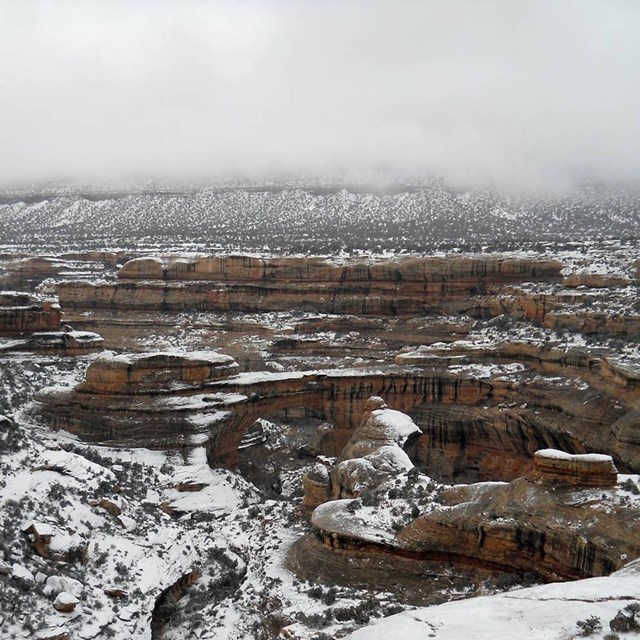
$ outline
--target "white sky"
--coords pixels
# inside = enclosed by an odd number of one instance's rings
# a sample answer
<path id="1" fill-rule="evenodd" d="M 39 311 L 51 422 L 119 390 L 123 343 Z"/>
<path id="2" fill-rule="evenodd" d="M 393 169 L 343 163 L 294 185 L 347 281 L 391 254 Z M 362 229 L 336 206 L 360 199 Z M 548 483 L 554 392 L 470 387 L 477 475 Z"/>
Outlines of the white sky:
<path id="1" fill-rule="evenodd" d="M 415 174 L 439 174 L 452 181 L 486 181 L 533 188 L 562 185 L 578 177 L 621 180 L 638 179 L 640 163 L 640 0 L 388 0 L 265 0 L 222 2 L 199 0 L 57 0 L 53 1 L 0 0 L 0 182 L 68 177 L 124 178 L 130 175 L 185 178 L 217 177 L 232 173 L 359 171 L 386 167 Z"/>

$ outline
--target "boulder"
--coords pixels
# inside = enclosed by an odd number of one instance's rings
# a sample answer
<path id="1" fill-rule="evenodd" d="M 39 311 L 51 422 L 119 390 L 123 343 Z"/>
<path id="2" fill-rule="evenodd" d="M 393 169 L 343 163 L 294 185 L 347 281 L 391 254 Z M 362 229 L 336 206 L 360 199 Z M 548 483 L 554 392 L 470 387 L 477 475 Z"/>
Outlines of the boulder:
<path id="1" fill-rule="evenodd" d="M 598 454 L 570 454 L 554 449 L 544 449 L 534 453 L 534 467 L 528 478 L 536 482 L 577 486 L 594 487 L 608 487 L 617 485 L 617 471 L 611 456 Z"/>
<path id="2" fill-rule="evenodd" d="M 79 603 L 79 599 L 69 592 L 63 591 L 57 595 L 54 601 L 54 608 L 58 611 L 64 613 L 69 613 L 73 611 Z"/>
<path id="3" fill-rule="evenodd" d="M 49 576 L 46 580 L 43 590 L 45 595 L 50 596 L 56 596 L 61 593 L 66 592 L 80 599 L 84 587 L 80 581 L 66 576 Z"/>
<path id="4" fill-rule="evenodd" d="M 98 501 L 94 505 L 102 509 L 114 516 L 119 516 L 122 512 L 122 508 L 118 503 L 113 500 L 105 498 L 103 498 Z"/>
<path id="5" fill-rule="evenodd" d="M 314 507 L 331 499 L 331 482 L 328 470 L 326 466 L 320 463 L 316 463 L 307 471 L 303 474 L 303 483 L 304 495 L 303 504 L 308 507 Z"/>

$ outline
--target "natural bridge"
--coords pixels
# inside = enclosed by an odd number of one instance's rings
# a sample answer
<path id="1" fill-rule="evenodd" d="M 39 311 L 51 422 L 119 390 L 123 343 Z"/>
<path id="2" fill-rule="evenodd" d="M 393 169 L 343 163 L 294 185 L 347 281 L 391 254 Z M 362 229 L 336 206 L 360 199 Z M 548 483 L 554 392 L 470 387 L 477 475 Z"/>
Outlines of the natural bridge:
<path id="1" fill-rule="evenodd" d="M 85 382 L 72 389 L 58 387 L 46 389 L 37 395 L 36 412 L 45 416 L 50 427 L 67 429 L 85 440 L 119 446 L 134 446 L 189 451 L 204 446 L 211 466 L 235 466 L 242 434 L 260 418 L 297 408 L 334 425 L 326 454 L 339 453 L 356 426 L 367 398 L 378 394 L 393 408 L 410 414 L 423 433 L 412 445 L 411 455 L 419 466 L 442 478 L 487 479 L 511 479 L 529 470 L 535 450 L 550 447 L 573 453 L 596 451 L 613 454 L 621 470 L 632 468 L 631 457 L 613 435 L 610 427 L 629 412 L 629 407 L 575 379 L 545 376 L 522 365 L 403 366 L 390 364 L 375 370 L 351 369 L 286 372 L 236 373 L 237 366 L 230 357 L 212 353 L 187 356 L 164 353 L 100 357 L 90 365 Z"/>

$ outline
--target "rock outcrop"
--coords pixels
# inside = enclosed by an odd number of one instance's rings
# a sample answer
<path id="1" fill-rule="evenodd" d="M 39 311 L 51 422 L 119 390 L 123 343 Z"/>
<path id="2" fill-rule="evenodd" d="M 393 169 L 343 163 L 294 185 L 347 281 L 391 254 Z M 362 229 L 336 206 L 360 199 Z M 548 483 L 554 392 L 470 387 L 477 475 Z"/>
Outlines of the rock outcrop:
<path id="1" fill-rule="evenodd" d="M 359 496 L 399 473 L 410 470 L 414 466 L 406 452 L 415 452 L 417 441 L 421 432 L 408 415 L 388 408 L 383 399 L 377 396 L 371 396 L 365 403 L 361 424 L 355 431 L 339 457 L 336 465 L 330 472 L 332 499 L 350 498 Z"/>
<path id="2" fill-rule="evenodd" d="M 32 522 L 23 528 L 23 533 L 28 536 L 35 551 L 42 557 L 64 562 L 76 562 L 85 563 L 87 559 L 88 545 L 85 539 L 75 534 L 71 534 L 47 523 L 39 522 Z"/>
<path id="3" fill-rule="evenodd" d="M 630 500 L 622 482 L 612 483 L 613 466 L 608 456 L 593 456 L 589 459 L 564 457 L 559 452 L 540 453 L 541 468 L 529 477 L 517 479 L 509 483 L 489 483 L 444 489 L 439 498 L 440 504 L 428 509 L 396 532 L 386 529 L 383 521 L 374 514 L 367 517 L 370 525 L 364 526 L 358 510 L 349 509 L 350 501 L 328 503 L 317 507 L 312 516 L 312 524 L 319 541 L 325 544 L 328 553 L 341 553 L 348 557 L 350 552 L 374 554 L 384 552 L 451 563 L 455 566 L 483 566 L 489 570 L 531 572 L 547 580 L 561 580 L 607 575 L 640 555 L 640 527 L 637 516 L 640 512 L 640 503 Z"/>
<path id="4" fill-rule="evenodd" d="M 5 274 L 1 277 L 0 281 L 3 287 L 15 288 L 26 291 L 33 291 L 37 285 L 47 278 L 58 276 L 65 268 L 68 264 L 67 262 L 58 258 L 50 256 L 30 256 L 13 261 L 5 265 Z"/>
<path id="5" fill-rule="evenodd" d="M 29 332 L 58 330 L 61 324 L 62 314 L 60 307 L 57 303 L 34 295 L 10 291 L 2 291 L 0 295 L 0 335 L 11 335 Z"/>
<path id="6" fill-rule="evenodd" d="M 53 278 L 96 279 L 103 277 L 107 273 L 113 272 L 118 264 L 128 259 L 130 255 L 123 252 L 99 251 L 88 251 L 42 256 L 25 256 L 10 261 L 2 265 L 3 272 L 0 276 L 0 287 L 16 289 L 23 291 L 35 291 L 40 284 Z"/>
<path id="7" fill-rule="evenodd" d="M 415 452 L 415 446 L 421 432 L 408 415 L 389 409 L 383 399 L 374 395 L 366 401 L 360 427 L 357 428 L 344 448 L 335 466 L 329 470 L 323 465 L 317 463 L 303 476 L 304 502 L 305 506 L 315 506 L 327 500 L 356 497 L 374 488 L 395 475 L 413 468 L 413 464 L 407 454 L 407 450 Z"/>
<path id="8" fill-rule="evenodd" d="M 568 454 L 561 451 L 550 449 L 538 450 L 534 455 L 534 467 L 528 478 L 535 482 L 556 485 L 572 485 L 582 487 L 606 487 L 615 486 L 617 482 L 617 471 L 611 456 L 599 454 Z"/>
<path id="9" fill-rule="evenodd" d="M 10 339 L 0 341 L 0 353 L 16 351 L 54 352 L 72 355 L 101 350 L 104 342 L 101 336 L 93 332 L 83 331 L 74 331 L 71 327 L 62 325 L 62 313 L 59 305 L 54 301 L 35 294 L 2 290 L 0 294 L 0 336 Z"/>
<path id="10" fill-rule="evenodd" d="M 302 479 L 304 496 L 303 501 L 304 506 L 309 507 L 315 507 L 330 500 L 332 496 L 331 484 L 331 480 L 327 466 L 320 463 L 315 463 L 305 472 Z"/>
<path id="11" fill-rule="evenodd" d="M 0 353 L 16 352 L 28 351 L 26 352 L 57 353 L 67 355 L 76 355 L 104 350 L 104 339 L 98 334 L 93 332 L 69 330 L 71 331 L 64 331 L 37 332 L 28 334 L 24 334 L 6 341 L 0 341 Z"/>
<path id="12" fill-rule="evenodd" d="M 579 287 L 598 288 L 621 287 L 628 286 L 631 282 L 629 278 L 623 276 L 604 273 L 596 273 L 584 271 L 577 271 L 572 274 L 564 278 L 562 283 L 564 287 L 575 288 Z"/>
<path id="13" fill-rule="evenodd" d="M 37 397 L 44 402 L 44 412 L 53 428 L 65 428 L 91 441 L 100 441 L 131 446 L 190 448 L 202 443 L 202 430 L 206 433 L 209 423 L 225 416 L 217 407 L 227 395 L 213 392 L 213 387 L 238 369 L 237 363 L 229 356 L 213 352 L 201 352 L 189 355 L 170 352 L 118 355 L 106 351 L 89 364 L 85 380 L 72 390 L 56 387 L 44 391 Z M 247 400 L 242 396 L 230 396 L 231 401 Z"/>
<path id="14" fill-rule="evenodd" d="M 339 462 L 355 458 L 363 458 L 375 452 L 384 447 L 397 447 L 406 453 L 415 449 L 420 431 L 411 418 L 401 412 L 390 409 L 382 398 L 378 396 L 371 396 L 365 403 L 360 426 L 354 433 L 340 455 Z"/>
<path id="15" fill-rule="evenodd" d="M 100 308 L 179 311 L 189 309 L 216 311 L 276 311 L 298 309 L 328 313 L 388 316 L 420 314 L 436 310 L 454 300 L 465 300 L 471 296 L 490 293 L 507 284 L 540 280 L 559 280 L 562 266 L 558 261 L 541 258 L 515 258 L 496 255 L 411 258 L 383 261 L 359 261 L 337 264 L 321 258 L 262 258 L 250 256 L 223 256 L 163 261 L 158 258 L 137 258 L 125 264 L 120 271 L 118 283 L 61 282 L 59 286 L 60 301 L 64 308 Z"/>
<path id="16" fill-rule="evenodd" d="M 216 353 L 208 353 L 184 355 L 170 352 L 162 352 L 147 354 L 114 355 L 107 352 L 91 362 L 87 370 L 85 381 L 76 388 L 79 393 L 113 395 L 130 395 L 154 393 L 168 393 L 203 388 L 211 383 L 229 376 L 237 371 L 239 365 L 229 356 Z"/>

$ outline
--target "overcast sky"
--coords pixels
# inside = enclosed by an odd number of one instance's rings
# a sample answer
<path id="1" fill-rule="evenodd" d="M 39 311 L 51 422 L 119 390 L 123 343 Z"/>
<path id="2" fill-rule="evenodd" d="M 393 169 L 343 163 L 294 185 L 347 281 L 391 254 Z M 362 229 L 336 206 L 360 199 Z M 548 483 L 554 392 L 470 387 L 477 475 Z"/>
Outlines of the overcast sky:
<path id="1" fill-rule="evenodd" d="M 266 0 L 223 2 L 196 0 L 92 0 L 56 1 L 0 0 L 0 181 L 60 178 L 124 178 L 130 175 L 187 178 L 218 177 L 240 171 L 249 173 L 351 171 L 385 168 L 413 174 L 437 174 L 456 182 L 488 181 L 506 185 L 534 187 L 561 185 L 575 178 L 637 179 L 640 166 L 640 0 L 446 0 L 398 1 Z"/>

